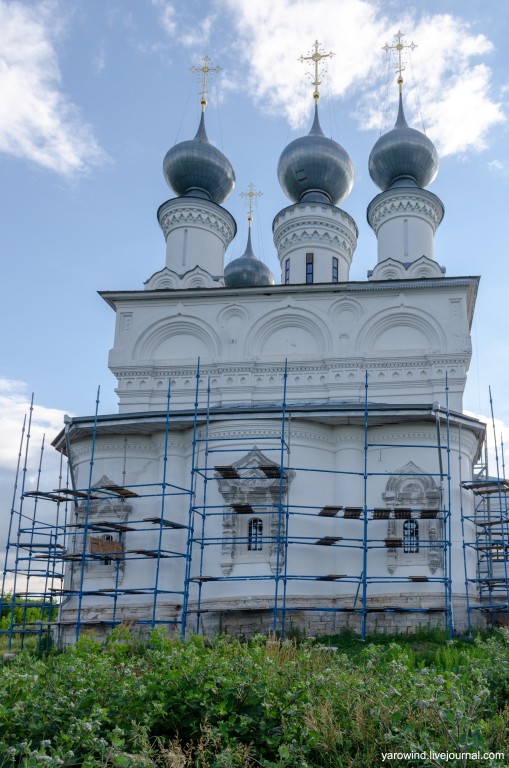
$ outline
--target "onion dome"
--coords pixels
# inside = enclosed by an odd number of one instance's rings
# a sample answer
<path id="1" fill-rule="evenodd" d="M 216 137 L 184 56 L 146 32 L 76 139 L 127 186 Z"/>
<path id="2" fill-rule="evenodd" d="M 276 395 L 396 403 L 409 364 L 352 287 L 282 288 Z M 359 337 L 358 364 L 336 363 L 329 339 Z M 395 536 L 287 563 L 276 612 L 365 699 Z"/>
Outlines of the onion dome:
<path id="1" fill-rule="evenodd" d="M 369 173 L 375 184 L 384 192 L 391 187 L 404 186 L 416 186 L 420 188 L 426 188 L 435 178 L 438 171 L 438 154 L 431 140 L 423 133 L 408 126 L 404 115 L 402 95 L 400 90 L 398 115 L 394 128 L 379 138 L 372 149 L 369 159 Z"/>
<path id="2" fill-rule="evenodd" d="M 257 258 L 253 251 L 251 241 L 251 228 L 249 228 L 247 245 L 243 255 L 231 261 L 224 269 L 224 275 L 225 287 L 230 288 L 237 288 L 263 286 L 273 285 L 275 281 L 271 269 Z"/>
<path id="3" fill-rule="evenodd" d="M 188 196 L 201 198 L 220 204 L 231 194 L 235 184 L 235 175 L 232 165 L 222 152 L 211 144 L 208 139 L 205 128 L 204 112 L 202 112 L 199 127 L 194 139 L 185 141 L 177 144 L 168 151 L 163 162 L 163 172 L 166 181 L 178 196 Z"/>
<path id="4" fill-rule="evenodd" d="M 352 189 L 354 177 L 354 170 L 352 162 L 348 154 L 338 143 L 324 135 L 319 121 L 317 104 L 315 102 L 315 116 L 310 132 L 305 136 L 296 139 L 286 146 L 280 157 L 277 170 L 279 183 L 287 196 L 294 202 L 323 202 L 336 205 L 345 199 Z"/>

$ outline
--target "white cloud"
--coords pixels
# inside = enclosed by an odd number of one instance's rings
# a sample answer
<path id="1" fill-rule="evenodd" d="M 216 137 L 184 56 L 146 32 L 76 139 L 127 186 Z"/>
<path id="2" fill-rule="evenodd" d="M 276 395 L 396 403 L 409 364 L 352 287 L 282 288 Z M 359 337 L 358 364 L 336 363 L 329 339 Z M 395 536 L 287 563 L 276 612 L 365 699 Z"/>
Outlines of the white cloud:
<path id="1" fill-rule="evenodd" d="M 179 42 L 185 46 L 191 48 L 199 47 L 197 53 L 203 55 L 203 45 L 208 43 L 209 41 L 214 22 L 216 18 L 214 14 L 207 15 L 199 21 L 193 19 L 191 23 L 189 21 L 190 15 L 187 7 L 183 6 L 179 14 L 174 3 L 167 0 L 151 0 L 153 6 L 157 9 L 160 23 L 163 29 L 168 36 L 173 39 L 178 37 Z"/>
<path id="2" fill-rule="evenodd" d="M 59 486 L 60 456 L 49 444 L 63 426 L 63 411 L 34 404 L 27 455 L 28 416 L 30 405 L 30 396 L 24 383 L 7 379 L 0 379 L 0 508 L 2 512 L 0 519 L 0 567 L 2 567 L 11 517 L 11 508 L 15 510 L 12 519 L 11 541 L 15 541 L 20 525 L 28 529 L 35 511 L 33 498 L 21 500 L 22 490 L 28 491 L 35 488 L 39 479 L 41 490 L 50 490 Z M 50 523 L 54 524 L 55 507 L 49 502 L 41 501 L 37 506 L 36 515 L 37 525 Z M 21 446 L 20 469 L 15 489 L 16 471 Z M 21 441 L 23 421 L 26 414 L 27 419 L 22 446 Z M 67 482 L 65 461 L 63 467 L 63 483 Z M 13 574 L 7 576 L 7 590 L 12 582 Z M 18 589 L 23 588 L 23 577 L 17 583 Z M 41 452 L 44 434 L 45 438 L 44 452 Z M 39 478 L 39 465 L 41 465 L 41 473 Z M 11 560 L 14 553 L 11 548 Z M 23 517 L 19 514 L 22 509 Z"/>
<path id="3" fill-rule="evenodd" d="M 167 34 L 171 37 L 175 35 L 177 30 L 176 13 L 174 5 L 166 0 L 152 0 L 152 5 L 159 11 L 159 19 L 163 28 Z"/>
<path id="4" fill-rule="evenodd" d="M 487 162 L 488 169 L 491 171 L 505 176 L 508 170 L 507 165 L 505 162 L 498 159 L 496 159 Z"/>
<path id="5" fill-rule="evenodd" d="M 2 439 L 0 446 L 0 470 L 14 471 L 16 467 L 20 444 L 20 440 L 24 416 L 27 415 L 27 425 L 30 406 L 30 398 L 26 385 L 22 382 L 6 379 L 0 379 L 0 432 Z M 37 467 L 43 435 L 46 434 L 46 445 L 49 455 L 55 454 L 49 444 L 63 426 L 64 411 L 34 404 L 30 434 L 30 443 L 27 464 L 31 476 Z M 26 450 L 23 446 L 23 455 Z"/>
<path id="6" fill-rule="evenodd" d="M 104 160 L 105 156 L 93 134 L 92 128 L 84 121 L 78 109 L 61 90 L 61 75 L 55 43 L 62 30 L 62 8 L 59 0 L 41 0 L 29 4 L 0 0 L 0 152 L 27 159 L 62 175 L 70 175 L 85 171 L 89 166 Z"/>
<path id="7" fill-rule="evenodd" d="M 471 149 L 481 150 L 486 146 L 488 130 L 505 119 L 501 106 L 490 94 L 491 71 L 488 65 L 478 59 L 490 55 L 493 46 L 484 35 L 474 34 L 465 20 L 449 15 L 422 15 L 405 5 L 406 10 L 398 16 L 384 14 L 381 4 L 371 0 L 259 0 L 226 0 L 221 4 L 228 7 L 234 29 L 236 51 L 247 67 L 248 88 L 257 102 L 271 113 L 284 114 L 293 129 L 309 123 L 311 107 L 311 85 L 301 88 L 304 66 L 296 61 L 301 54 L 307 54 L 316 36 L 325 50 L 335 50 L 336 56 L 327 66 L 328 74 L 321 89 L 335 97 L 352 97 L 357 99 L 357 112 L 361 126 L 367 128 L 379 127 L 385 92 L 387 62 L 381 49 L 385 42 L 391 42 L 398 27 L 419 45 L 413 53 L 413 69 L 418 85 L 419 100 L 427 131 L 443 156 Z M 420 123 L 409 92 L 407 98 L 407 114 L 418 128 Z M 394 74 L 392 89 L 391 123 L 395 118 L 397 91 Z M 406 68 L 407 92 L 411 86 L 412 72 Z"/>

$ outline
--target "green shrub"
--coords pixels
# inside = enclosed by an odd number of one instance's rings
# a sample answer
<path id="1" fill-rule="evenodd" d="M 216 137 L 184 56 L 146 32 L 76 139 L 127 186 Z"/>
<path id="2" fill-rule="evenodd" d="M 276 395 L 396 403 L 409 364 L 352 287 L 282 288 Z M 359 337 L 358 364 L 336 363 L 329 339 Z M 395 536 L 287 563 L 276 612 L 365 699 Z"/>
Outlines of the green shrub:
<path id="1" fill-rule="evenodd" d="M 357 640 L 343 635 L 329 640 L 331 647 L 312 642 L 257 638 L 245 642 L 219 637 L 209 641 L 197 636 L 184 641 L 166 638 L 160 630 L 145 644 L 125 630 L 116 630 L 105 643 L 84 635 L 76 646 L 41 658 L 24 652 L 2 664 L 0 678 L 0 766 L 30 768 L 42 765 L 133 768 L 150 766 L 216 768 L 263 766 L 267 768 L 368 768 L 382 765 L 382 751 L 505 751 L 509 721 L 509 636 L 504 631 L 472 643 L 416 637 L 411 641 L 384 637 L 356 646 Z"/>

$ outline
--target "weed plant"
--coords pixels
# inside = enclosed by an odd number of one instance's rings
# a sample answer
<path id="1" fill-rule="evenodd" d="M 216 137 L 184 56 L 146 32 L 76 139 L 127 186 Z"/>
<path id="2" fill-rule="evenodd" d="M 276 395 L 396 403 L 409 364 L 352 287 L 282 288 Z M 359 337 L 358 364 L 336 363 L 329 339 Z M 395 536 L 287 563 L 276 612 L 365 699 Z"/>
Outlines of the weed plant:
<path id="1" fill-rule="evenodd" d="M 403 751 L 503 752 L 509 757 L 509 633 L 502 630 L 473 642 L 453 641 L 423 633 L 411 639 L 376 637 L 365 643 L 348 634 L 311 642 L 257 637 L 245 642 L 221 637 L 210 640 L 194 636 L 185 641 L 167 638 L 157 630 L 147 645 L 125 630 L 116 630 L 104 643 L 85 635 L 75 647 L 41 656 L 24 652 L 4 661 L 0 669 L 0 768 L 35 768 L 41 766 L 144 768 L 159 766 L 170 768 L 380 768 L 383 753 Z M 386 765 L 438 766 L 437 761 L 401 760 Z M 466 758 L 446 765 L 479 765 L 479 761 Z M 504 766 L 508 762 L 494 759 L 485 765 Z"/>

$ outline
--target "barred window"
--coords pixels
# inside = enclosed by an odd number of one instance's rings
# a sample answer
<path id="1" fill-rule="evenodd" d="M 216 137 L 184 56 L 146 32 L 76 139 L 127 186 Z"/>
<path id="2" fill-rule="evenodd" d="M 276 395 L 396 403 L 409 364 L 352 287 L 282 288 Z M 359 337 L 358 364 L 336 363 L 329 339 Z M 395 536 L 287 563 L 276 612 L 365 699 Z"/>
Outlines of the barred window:
<path id="1" fill-rule="evenodd" d="M 258 551 L 262 550 L 263 521 L 259 518 L 253 518 L 249 520 L 248 531 L 248 551 Z"/>
<path id="2" fill-rule="evenodd" d="M 403 525 L 403 539 L 404 553 L 419 553 L 419 526 L 417 521 L 413 520 L 406 520 Z"/>

